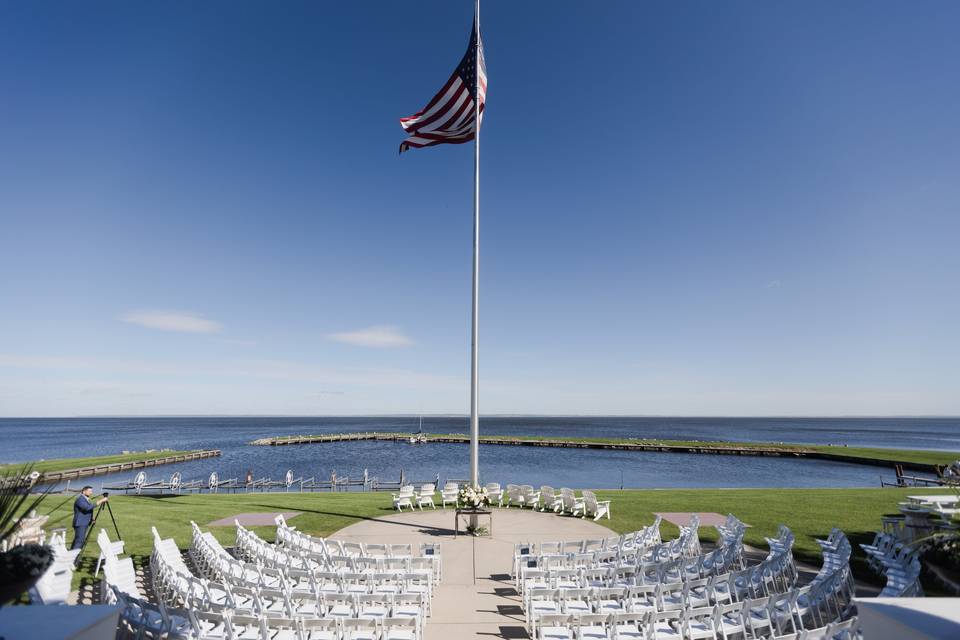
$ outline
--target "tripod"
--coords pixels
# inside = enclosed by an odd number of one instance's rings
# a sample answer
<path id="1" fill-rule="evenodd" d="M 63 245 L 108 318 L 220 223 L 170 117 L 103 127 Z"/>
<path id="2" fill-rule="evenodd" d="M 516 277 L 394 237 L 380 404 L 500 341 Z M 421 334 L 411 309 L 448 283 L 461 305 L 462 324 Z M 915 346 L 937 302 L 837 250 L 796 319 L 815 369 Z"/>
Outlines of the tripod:
<path id="1" fill-rule="evenodd" d="M 79 552 L 76 557 L 74 565 L 79 566 L 80 560 L 83 555 L 86 545 L 101 513 L 106 509 L 109 515 L 115 530 L 118 540 L 123 540 L 108 500 L 100 504 L 87 530 Z"/>

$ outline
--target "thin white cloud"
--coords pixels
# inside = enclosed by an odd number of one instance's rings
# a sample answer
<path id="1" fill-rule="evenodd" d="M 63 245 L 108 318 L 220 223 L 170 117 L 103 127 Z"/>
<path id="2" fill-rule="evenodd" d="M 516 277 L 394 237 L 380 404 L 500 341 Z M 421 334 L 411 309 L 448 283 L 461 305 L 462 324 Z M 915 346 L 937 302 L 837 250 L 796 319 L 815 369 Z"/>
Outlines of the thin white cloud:
<path id="1" fill-rule="evenodd" d="M 414 342 L 402 333 L 397 327 L 386 325 L 365 328 L 354 331 L 329 334 L 328 338 L 335 341 L 351 345 L 375 348 L 393 348 L 411 346 Z"/>
<path id="2" fill-rule="evenodd" d="M 408 389 L 455 390 L 464 388 L 465 382 L 462 378 L 407 369 L 331 367 L 313 363 L 283 360 L 261 360 L 239 359 L 185 363 L 166 361 L 148 361 L 126 360 L 93 356 L 61 356 L 0 354 L 0 368 L 80 372 L 90 375 L 142 375 L 227 381 L 233 379 L 279 380 L 310 383 L 328 389 L 335 389 L 339 386 L 404 388 Z"/>
<path id="3" fill-rule="evenodd" d="M 142 310 L 125 313 L 120 319 L 125 322 L 138 325 L 146 328 L 164 331 L 195 333 L 218 333 L 222 328 L 221 324 L 192 313 L 155 310 Z"/>

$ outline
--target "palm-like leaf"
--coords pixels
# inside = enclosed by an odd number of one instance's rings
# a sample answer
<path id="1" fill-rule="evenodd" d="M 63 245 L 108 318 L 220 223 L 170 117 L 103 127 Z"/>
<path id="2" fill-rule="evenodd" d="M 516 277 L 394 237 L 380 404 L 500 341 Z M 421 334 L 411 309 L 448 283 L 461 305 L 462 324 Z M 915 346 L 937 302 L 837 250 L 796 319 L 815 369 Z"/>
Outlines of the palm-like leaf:
<path id="1" fill-rule="evenodd" d="M 31 493 L 31 489 L 40 475 L 34 473 L 32 465 L 28 464 L 20 468 L 0 474 L 0 544 L 12 536 L 22 521 L 28 514 L 39 506 L 51 491 L 53 487 L 49 486 L 38 493 Z"/>

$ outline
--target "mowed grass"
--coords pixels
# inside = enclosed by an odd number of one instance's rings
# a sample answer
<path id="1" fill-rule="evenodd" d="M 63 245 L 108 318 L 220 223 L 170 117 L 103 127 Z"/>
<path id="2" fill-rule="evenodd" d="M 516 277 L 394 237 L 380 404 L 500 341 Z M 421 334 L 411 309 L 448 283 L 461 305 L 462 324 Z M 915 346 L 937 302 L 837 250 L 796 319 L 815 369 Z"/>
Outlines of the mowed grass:
<path id="1" fill-rule="evenodd" d="M 258 494 L 210 494 L 169 497 L 112 495 L 109 503 L 125 545 L 125 552 L 138 563 L 147 561 L 153 547 L 151 527 L 155 527 L 163 538 L 174 538 L 182 549 L 188 548 L 191 540 L 191 521 L 210 531 L 226 546 L 233 546 L 235 539 L 235 526 L 207 527 L 208 523 L 242 513 L 298 511 L 303 513 L 290 523 L 314 535 L 326 536 L 357 521 L 393 513 L 390 494 L 376 493 L 262 493 Z M 109 512 L 104 508 L 90 534 L 74 585 L 92 582 L 92 574 L 99 551 L 96 542 L 96 536 L 102 527 L 113 541 L 117 538 Z M 61 526 L 67 529 L 68 545 L 72 543 L 72 506 L 76 496 L 53 495 L 37 510 L 51 515 L 45 527 L 48 531 Z M 263 538 L 272 541 L 275 537 L 275 527 L 250 527 Z"/>
<path id="2" fill-rule="evenodd" d="M 897 504 L 910 494 L 946 493 L 950 491 L 914 488 L 910 489 L 668 489 L 597 491 L 599 499 L 612 501 L 612 518 L 599 523 L 618 533 L 634 531 L 653 522 L 656 512 L 694 511 L 732 513 L 750 525 L 745 538 L 747 544 L 766 550 L 765 536 L 776 536 L 778 524 L 787 524 L 796 535 L 795 556 L 816 566 L 820 560 L 820 552 L 814 538 L 825 538 L 833 527 L 839 527 L 851 538 L 859 557 L 858 542 L 870 541 L 880 526 L 880 515 L 897 512 Z M 110 501 L 129 555 L 144 561 L 153 548 L 150 527 L 155 526 L 163 538 L 173 537 L 184 550 L 190 545 L 190 520 L 213 533 L 226 546 L 233 546 L 235 534 L 234 526 L 209 527 L 207 523 L 242 513 L 288 511 L 303 512 L 290 522 L 302 531 L 319 536 L 327 536 L 353 523 L 393 513 L 389 493 L 346 493 L 282 493 L 191 495 L 173 497 L 113 496 Z M 41 513 L 52 512 L 46 528 L 70 527 L 73 497 L 51 496 L 41 509 Z M 84 553 L 85 560 L 77 578 L 89 580 L 97 554 L 96 538 L 91 538 Z M 105 527 L 112 540 L 116 537 L 108 512 L 104 510 L 92 535 Z M 276 533 L 274 527 L 252 527 L 262 538 L 273 541 Z M 853 566 L 859 578 L 872 579 L 858 557 Z M 664 521 L 662 529 L 665 538 L 676 537 L 678 528 Z M 716 530 L 703 526 L 700 538 L 709 541 L 716 540 Z"/>
<path id="3" fill-rule="evenodd" d="M 7 473 L 18 470 L 29 464 L 33 470 L 41 473 L 56 472 L 112 464 L 150 460 L 191 453 L 193 451 L 167 450 L 168 451 L 134 452 L 125 454 L 80 458 L 64 458 L 38 461 L 27 463 L 13 463 L 0 465 L 0 473 Z"/>

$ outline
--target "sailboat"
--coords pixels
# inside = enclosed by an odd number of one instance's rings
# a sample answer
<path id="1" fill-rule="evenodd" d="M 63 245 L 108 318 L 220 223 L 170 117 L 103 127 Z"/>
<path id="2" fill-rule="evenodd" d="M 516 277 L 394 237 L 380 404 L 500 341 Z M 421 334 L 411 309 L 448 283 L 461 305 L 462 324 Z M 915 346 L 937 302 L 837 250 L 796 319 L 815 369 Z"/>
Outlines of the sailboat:
<path id="1" fill-rule="evenodd" d="M 409 438 L 409 444 L 422 444 L 426 442 L 425 437 L 423 433 L 422 426 L 422 414 L 419 418 L 419 429 L 417 433 L 413 435 Z"/>

